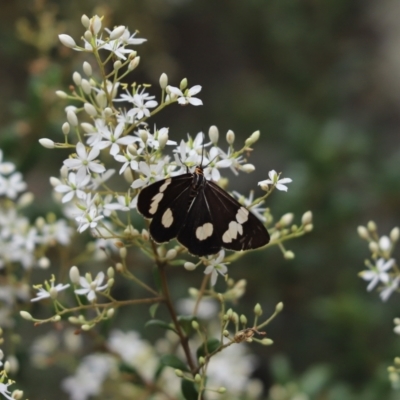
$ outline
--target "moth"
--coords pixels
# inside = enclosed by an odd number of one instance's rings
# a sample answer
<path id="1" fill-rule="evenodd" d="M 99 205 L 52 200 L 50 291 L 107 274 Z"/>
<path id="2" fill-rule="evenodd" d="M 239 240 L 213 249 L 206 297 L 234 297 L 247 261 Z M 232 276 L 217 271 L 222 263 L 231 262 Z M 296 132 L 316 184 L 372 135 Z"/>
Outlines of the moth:
<path id="1" fill-rule="evenodd" d="M 268 232 L 261 221 L 245 207 L 215 183 L 206 179 L 204 175 L 202 166 L 197 166 L 193 173 L 188 172 L 184 174 L 158 181 L 142 189 L 138 197 L 137 209 L 145 218 L 152 219 L 149 228 L 150 233 L 154 241 L 158 243 L 168 242 L 175 237 L 192 255 L 201 256 L 211 255 L 219 252 L 223 248 L 236 251 L 255 249 L 266 245 L 270 239 Z"/>

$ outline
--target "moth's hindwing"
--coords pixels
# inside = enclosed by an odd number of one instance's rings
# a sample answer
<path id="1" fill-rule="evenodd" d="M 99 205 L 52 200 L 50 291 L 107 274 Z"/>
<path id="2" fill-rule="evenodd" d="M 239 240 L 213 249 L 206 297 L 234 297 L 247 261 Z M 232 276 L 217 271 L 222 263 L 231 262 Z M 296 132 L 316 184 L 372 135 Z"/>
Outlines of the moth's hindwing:
<path id="1" fill-rule="evenodd" d="M 189 206 L 189 198 L 193 174 L 188 173 L 175 177 L 165 179 L 155 183 L 143 189 L 139 195 L 137 207 L 139 212 L 147 218 L 152 218 L 149 229 L 152 237 L 156 242 L 161 243 L 166 242 L 177 236 L 182 226 L 187 215 L 187 210 Z"/>
<path id="2" fill-rule="evenodd" d="M 221 248 L 222 244 L 215 218 L 213 219 L 210 208 L 211 206 L 208 202 L 203 187 L 201 187 L 195 198 L 187 215 L 187 217 L 177 237 L 178 241 L 186 247 L 191 254 L 199 256 L 203 256 L 217 253 Z"/>
<path id="3" fill-rule="evenodd" d="M 269 242 L 270 238 L 268 233 L 261 221 L 231 196 L 217 185 L 210 181 L 205 181 L 203 186 L 200 189 L 189 211 L 183 227 L 179 232 L 177 238 L 179 242 L 186 246 L 191 254 L 199 256 L 203 256 L 217 253 L 223 247 L 227 249 L 238 251 L 258 248 L 263 246 Z"/>

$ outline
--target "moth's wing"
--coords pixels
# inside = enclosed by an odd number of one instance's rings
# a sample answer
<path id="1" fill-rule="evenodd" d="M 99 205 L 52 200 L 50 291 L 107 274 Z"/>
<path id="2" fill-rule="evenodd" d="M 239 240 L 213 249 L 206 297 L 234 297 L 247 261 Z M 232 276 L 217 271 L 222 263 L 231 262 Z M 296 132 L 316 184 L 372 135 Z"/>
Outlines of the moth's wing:
<path id="1" fill-rule="evenodd" d="M 218 232 L 216 224 L 218 223 L 213 216 L 216 213 L 211 213 L 211 209 L 214 205 L 209 203 L 208 199 L 206 198 L 205 191 L 201 188 L 192 203 L 186 219 L 177 237 L 178 241 L 187 248 L 190 253 L 197 256 L 203 256 L 217 253 L 221 249 L 222 245 L 221 237 Z"/>
<path id="2" fill-rule="evenodd" d="M 216 184 L 211 181 L 207 181 L 204 191 L 209 207 L 212 219 L 221 242 L 221 246 L 227 249 L 237 251 L 255 249 L 264 246 L 271 240 L 267 230 L 263 224 L 259 219 L 225 191 Z"/>
<path id="3" fill-rule="evenodd" d="M 155 183 L 145 188 L 140 192 L 137 205 L 138 211 L 147 218 L 152 218 L 149 229 L 151 235 L 154 240 L 159 243 L 166 242 L 176 237 L 185 219 L 189 205 L 189 200 L 193 175 L 188 173 L 175 177 L 166 179 Z"/>

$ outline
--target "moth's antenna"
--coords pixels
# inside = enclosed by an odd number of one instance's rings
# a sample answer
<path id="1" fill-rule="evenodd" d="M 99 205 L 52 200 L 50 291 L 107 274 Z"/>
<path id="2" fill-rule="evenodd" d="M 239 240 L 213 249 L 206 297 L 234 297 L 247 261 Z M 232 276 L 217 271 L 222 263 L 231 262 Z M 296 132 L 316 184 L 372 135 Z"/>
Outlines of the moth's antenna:
<path id="1" fill-rule="evenodd" d="M 201 161 L 200 166 L 202 166 L 203 162 L 204 153 L 205 145 L 205 135 L 203 131 L 202 133 L 203 139 L 202 150 Z"/>

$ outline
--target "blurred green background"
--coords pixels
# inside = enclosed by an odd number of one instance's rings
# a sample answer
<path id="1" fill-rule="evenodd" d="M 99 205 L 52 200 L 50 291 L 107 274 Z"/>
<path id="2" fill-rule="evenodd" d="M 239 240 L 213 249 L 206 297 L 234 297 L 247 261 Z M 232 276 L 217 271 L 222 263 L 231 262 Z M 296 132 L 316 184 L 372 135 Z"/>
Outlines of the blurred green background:
<path id="1" fill-rule="evenodd" d="M 52 205 L 49 174 L 56 175 L 65 154 L 42 150 L 37 141 L 43 136 L 62 142 L 61 125 L 64 121 L 64 102 L 55 97 L 54 90 L 68 88 L 74 70 L 80 71 L 86 56 L 59 46 L 57 34 L 66 32 L 78 41 L 83 32 L 80 15 L 105 15 L 105 26 L 125 25 L 149 40 L 138 48 L 142 60 L 135 79 L 157 85 L 159 74 L 166 72 L 172 85 L 177 86 L 182 77 L 188 77 L 189 85 L 201 84 L 204 107 L 170 108 L 157 116 L 158 126 L 170 126 L 170 138 L 177 140 L 216 124 L 222 137 L 229 128 L 236 132 L 238 142 L 259 128 L 262 136 L 250 160 L 258 169 L 250 177 L 230 175 L 230 188 L 246 193 L 273 168 L 294 179 L 287 193 L 274 193 L 268 204 L 277 216 L 290 211 L 299 219 L 306 210 L 313 210 L 315 227 L 312 233 L 287 245 L 297 255 L 293 261 L 284 261 L 278 249 L 249 254 L 229 269 L 233 278 L 247 278 L 249 291 L 240 306 L 243 311 L 260 301 L 266 313 L 272 311 L 278 301 L 284 301 L 285 310 L 268 329 L 268 335 L 276 341 L 273 347 L 257 349 L 262 358 L 256 375 L 263 379 L 267 388 L 274 382 L 300 378 L 313 373 L 322 383 L 310 397 L 314 399 L 400 399 L 400 394 L 391 392 L 385 369 L 400 352 L 400 342 L 393 332 L 393 318 L 399 315 L 396 294 L 384 305 L 376 293 L 366 294 L 366 284 L 356 276 L 369 254 L 366 244 L 357 236 L 356 227 L 372 219 L 377 222 L 382 234 L 387 234 L 400 218 L 400 151 L 399 147 L 400 115 L 400 3 L 388 0 L 377 2 L 362 0 L 197 0 L 37 1 L 16 0 L 3 3 L 0 15 L 0 147 L 24 174 L 37 199 L 34 213 L 45 214 Z M 21 381 L 29 374 L 28 365 L 22 365 Z M 175 284 L 182 283 L 184 271 Z"/>

